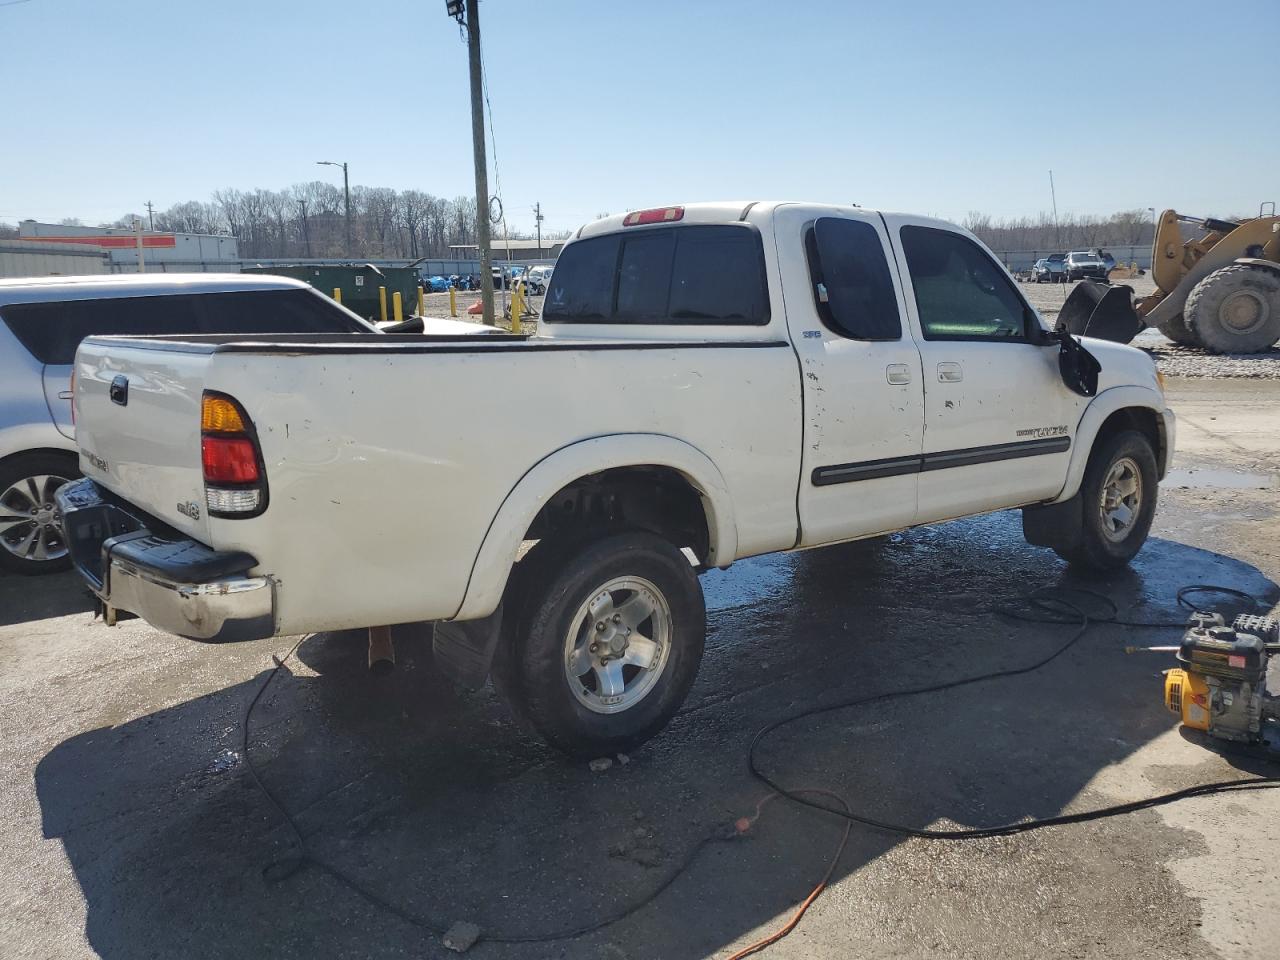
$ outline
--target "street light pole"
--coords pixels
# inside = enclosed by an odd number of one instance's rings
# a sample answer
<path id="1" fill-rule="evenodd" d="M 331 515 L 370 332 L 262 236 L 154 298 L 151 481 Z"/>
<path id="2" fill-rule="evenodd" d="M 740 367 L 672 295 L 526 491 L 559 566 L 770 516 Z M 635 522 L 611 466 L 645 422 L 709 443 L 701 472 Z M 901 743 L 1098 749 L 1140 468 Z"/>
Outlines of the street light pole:
<path id="1" fill-rule="evenodd" d="M 346 255 L 349 257 L 353 256 L 352 249 L 351 211 L 348 171 L 348 162 L 317 161 L 318 165 L 340 166 L 343 172 L 344 186 L 345 227 L 346 243 Z"/>

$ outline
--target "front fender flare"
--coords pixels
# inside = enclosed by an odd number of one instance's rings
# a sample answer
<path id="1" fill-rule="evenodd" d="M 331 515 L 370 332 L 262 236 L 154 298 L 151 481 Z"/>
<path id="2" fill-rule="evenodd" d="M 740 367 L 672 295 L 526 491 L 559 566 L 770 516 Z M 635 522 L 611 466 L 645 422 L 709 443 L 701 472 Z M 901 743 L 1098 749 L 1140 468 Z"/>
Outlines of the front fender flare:
<path id="1" fill-rule="evenodd" d="M 1174 417 L 1159 392 L 1144 386 L 1127 385 L 1109 388 L 1098 394 L 1087 406 L 1076 428 L 1068 470 L 1063 488 L 1053 502 L 1060 503 L 1073 497 L 1078 491 L 1098 433 L 1108 418 L 1117 411 L 1128 408 L 1143 408 L 1151 410 L 1156 416 L 1164 435 L 1164 454 L 1159 463 L 1161 477 L 1165 473 L 1171 460 L 1174 443 Z"/>
<path id="2" fill-rule="evenodd" d="M 474 562 L 463 602 L 452 619 L 463 621 L 489 616 L 500 602 L 525 533 L 547 501 L 568 484 L 584 476 L 614 468 L 634 466 L 662 466 L 674 469 L 687 479 L 700 496 L 708 522 L 709 546 L 707 566 L 728 566 L 736 557 L 738 539 L 732 500 L 720 470 L 705 454 L 685 441 L 670 436 L 650 434 L 620 434 L 579 441 L 555 451 L 529 469 L 508 494 L 490 524 Z"/>

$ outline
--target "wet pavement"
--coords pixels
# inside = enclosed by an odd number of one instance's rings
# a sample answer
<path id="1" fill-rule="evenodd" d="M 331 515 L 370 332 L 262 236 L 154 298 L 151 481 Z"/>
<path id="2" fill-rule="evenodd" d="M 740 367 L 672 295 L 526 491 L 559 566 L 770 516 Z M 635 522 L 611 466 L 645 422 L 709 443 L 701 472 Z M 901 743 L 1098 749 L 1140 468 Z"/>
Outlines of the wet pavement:
<path id="1" fill-rule="evenodd" d="M 1149 544 L 1131 570 L 1102 581 L 1079 581 L 1051 554 L 1024 544 L 1015 512 L 920 529 L 871 543 L 756 559 L 704 577 L 710 624 L 701 675 L 686 705 L 664 735 L 601 774 L 565 760 L 519 729 L 491 690 L 461 693 L 432 669 L 428 631 L 419 626 L 396 627 L 397 671 L 371 678 L 360 633 L 326 634 L 305 639 L 254 713 L 250 749 L 265 779 L 296 818 L 315 853 L 397 908 L 388 912 L 312 865 L 276 881 L 263 872 L 291 852 L 290 834 L 249 777 L 241 747 L 243 713 L 285 640 L 219 647 L 175 640 L 132 620 L 111 631 L 93 623 L 72 577 L 0 582 L 0 957 L 453 957 L 427 929 L 472 920 L 489 936 L 534 937 L 589 923 L 654 890 L 707 834 L 753 811 L 764 791 L 745 771 L 746 746 L 759 726 L 807 706 L 1013 667 L 1044 657 L 1069 637 L 1070 627 L 1012 621 L 994 608 L 1044 585 L 1100 589 L 1133 619 L 1181 619 L 1173 597 L 1183 583 L 1221 583 L 1278 601 L 1276 454 L 1249 424 L 1276 396 L 1187 392 L 1187 437 Z M 827 891 L 795 932 L 765 956 L 1270 957 L 1279 952 L 1280 793 L 1212 797 L 1126 817 L 1001 839 L 958 842 L 911 840 L 856 827 Z M 861 813 L 914 826 L 987 825 L 1096 806 L 1276 766 L 1221 753 L 1178 731 L 1161 703 L 1163 657 L 1124 655 L 1125 644 L 1171 641 L 1178 632 L 1099 626 L 1049 667 L 1029 675 L 825 714 L 781 729 L 761 750 L 762 763 L 786 785 L 832 789 Z M 709 845 L 651 905 L 598 933 L 549 943 L 476 945 L 475 958 L 721 958 L 781 924 L 822 874 L 841 830 L 830 818 L 777 801 L 743 839 Z"/>

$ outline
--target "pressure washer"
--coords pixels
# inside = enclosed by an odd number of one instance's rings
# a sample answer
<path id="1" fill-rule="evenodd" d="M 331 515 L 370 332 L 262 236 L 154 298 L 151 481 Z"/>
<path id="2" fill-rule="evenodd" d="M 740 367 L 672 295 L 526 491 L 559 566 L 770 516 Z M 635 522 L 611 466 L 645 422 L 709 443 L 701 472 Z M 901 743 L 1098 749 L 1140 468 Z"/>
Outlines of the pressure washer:
<path id="1" fill-rule="evenodd" d="M 1229 625 L 1220 612 L 1194 612 L 1189 618 L 1186 631 L 1175 653 L 1181 666 L 1165 672 L 1164 698 L 1167 708 L 1178 716 L 1185 727 L 1206 732 L 1210 737 L 1257 746 L 1266 745 L 1280 749 L 1280 697 L 1267 692 L 1267 677 L 1270 656 L 1280 652 L 1280 620 L 1254 615 L 1238 615 Z"/>

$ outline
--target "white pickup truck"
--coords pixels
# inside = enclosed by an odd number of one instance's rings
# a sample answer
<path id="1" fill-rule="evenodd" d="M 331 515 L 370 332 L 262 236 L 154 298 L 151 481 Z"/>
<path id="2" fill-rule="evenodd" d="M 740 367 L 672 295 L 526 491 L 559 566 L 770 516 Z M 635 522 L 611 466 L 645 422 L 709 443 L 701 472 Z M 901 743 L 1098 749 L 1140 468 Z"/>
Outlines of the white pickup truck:
<path id="1" fill-rule="evenodd" d="M 303 335 L 88 338 L 75 362 L 76 437 L 85 478 L 58 493 L 71 556 L 109 614 L 127 610 L 172 633 L 201 640 L 233 640 L 425 620 L 436 621 L 435 658 L 459 682 L 479 686 L 490 673 L 515 710 L 553 745 L 580 756 L 629 749 L 659 731 L 688 693 L 702 655 L 705 613 L 697 572 L 756 555 L 821 546 L 990 511 L 1022 507 L 1025 536 L 1076 563 L 1105 568 L 1126 564 L 1146 539 L 1175 437 L 1153 360 L 1134 348 L 1051 333 L 989 250 L 963 229 L 933 219 L 806 203 L 745 202 L 676 206 L 606 218 L 580 228 L 559 258 L 536 336 Z"/>

